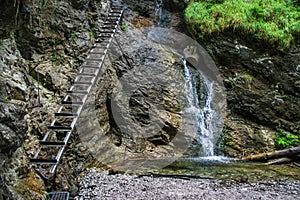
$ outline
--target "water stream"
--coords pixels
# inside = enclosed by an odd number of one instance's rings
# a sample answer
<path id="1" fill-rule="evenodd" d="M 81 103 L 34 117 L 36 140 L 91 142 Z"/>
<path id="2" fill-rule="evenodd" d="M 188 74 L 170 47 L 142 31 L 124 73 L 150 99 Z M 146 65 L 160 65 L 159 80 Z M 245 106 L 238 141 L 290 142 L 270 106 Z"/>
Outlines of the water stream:
<path id="1" fill-rule="evenodd" d="M 183 64 L 185 81 L 187 105 L 185 111 L 189 117 L 194 119 L 187 121 L 186 127 L 193 131 L 197 132 L 196 137 L 199 147 L 199 152 L 196 152 L 194 157 L 190 158 L 181 158 L 165 168 L 154 170 L 152 173 L 189 175 L 197 175 L 206 178 L 217 178 L 215 179 L 241 181 L 245 176 L 249 182 L 254 182 L 264 180 L 300 180 L 299 167 L 292 165 L 275 165 L 269 166 L 262 163 L 244 162 L 218 155 L 216 152 L 217 141 L 222 131 L 223 123 L 221 121 L 225 115 L 220 116 L 220 108 L 223 108 L 221 103 L 225 98 L 222 94 L 218 93 L 221 81 L 215 78 L 216 82 L 213 81 L 216 74 L 212 69 L 216 68 L 212 60 L 208 60 L 209 56 L 202 47 L 195 45 L 200 51 L 203 59 L 199 65 L 204 62 L 207 68 L 203 68 L 203 74 L 189 66 L 186 60 L 182 59 Z M 154 41 L 167 46 L 177 55 L 182 58 L 184 53 L 184 46 L 190 46 L 194 41 L 190 42 L 187 38 L 174 32 L 168 31 L 170 29 L 161 29 L 157 28 L 149 32 L 148 36 Z M 171 25 L 165 22 L 171 21 L 171 14 L 163 11 L 163 0 L 156 0 L 155 15 L 157 18 L 157 27 L 169 28 Z M 219 106 L 216 106 L 216 101 Z"/>
<path id="2" fill-rule="evenodd" d="M 214 133 L 212 121 L 213 117 L 215 113 L 211 107 L 211 103 L 213 98 L 213 82 L 209 80 L 202 76 L 201 85 L 202 95 L 201 99 L 203 103 L 200 105 L 198 92 L 197 85 L 197 80 L 195 74 L 192 74 L 187 64 L 185 59 L 183 59 L 184 72 L 186 80 L 186 86 L 188 105 L 187 112 L 193 112 L 195 118 L 197 129 L 197 140 L 201 146 L 201 152 L 198 153 L 199 156 L 214 156 L 214 143 L 215 145 L 214 137 Z"/>
<path id="3" fill-rule="evenodd" d="M 171 24 L 171 15 L 167 10 L 163 9 L 163 0 L 156 0 L 155 3 L 155 14 L 157 22 L 157 27 L 161 27 L 170 28 Z"/>

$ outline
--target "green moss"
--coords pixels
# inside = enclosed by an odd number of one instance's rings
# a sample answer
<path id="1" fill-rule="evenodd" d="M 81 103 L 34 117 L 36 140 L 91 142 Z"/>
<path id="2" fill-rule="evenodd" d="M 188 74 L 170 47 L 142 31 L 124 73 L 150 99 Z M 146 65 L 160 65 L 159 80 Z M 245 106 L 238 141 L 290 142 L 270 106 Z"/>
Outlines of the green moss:
<path id="1" fill-rule="evenodd" d="M 298 135 L 293 134 L 289 132 L 285 131 L 281 129 L 280 129 L 276 132 L 275 143 L 275 144 L 278 149 L 282 149 L 291 147 L 300 145 L 300 136 Z"/>
<path id="2" fill-rule="evenodd" d="M 263 0 L 235 0 L 213 1 L 191 1 L 185 11 L 185 19 L 187 23 L 191 25 L 195 33 L 201 38 L 204 36 L 216 31 L 222 31 L 229 29 L 246 34 L 250 34 L 255 38 L 265 40 L 272 44 L 276 45 L 283 49 L 289 47 L 292 42 L 300 33 L 300 15 L 299 8 L 294 7 L 292 4 L 284 1 L 272 0 L 267 1 Z"/>

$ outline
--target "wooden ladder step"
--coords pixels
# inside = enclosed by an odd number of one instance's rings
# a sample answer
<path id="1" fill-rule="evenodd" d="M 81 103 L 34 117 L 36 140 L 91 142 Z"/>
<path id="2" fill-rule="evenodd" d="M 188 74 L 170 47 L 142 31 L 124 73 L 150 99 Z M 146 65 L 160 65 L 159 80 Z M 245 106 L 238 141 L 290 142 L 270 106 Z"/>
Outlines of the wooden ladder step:
<path id="1" fill-rule="evenodd" d="M 99 69 L 99 66 L 86 65 L 82 65 L 83 68 L 98 69 Z M 96 55 L 96 52 L 95 53 Z"/>
<path id="2" fill-rule="evenodd" d="M 35 164 L 56 164 L 59 162 L 55 159 L 30 159 L 30 163 Z"/>
<path id="3" fill-rule="evenodd" d="M 102 43 L 103 45 L 103 43 L 107 44 L 111 42 L 105 38 L 105 40 L 101 40 L 101 38 L 98 39 L 94 42 L 98 43 Z"/>
<path id="4" fill-rule="evenodd" d="M 81 105 L 84 103 L 81 101 L 62 101 L 62 104 L 67 105 Z"/>
<path id="5" fill-rule="evenodd" d="M 103 33 L 105 34 L 101 33 L 100 32 L 99 37 L 104 38 L 108 38 L 112 37 L 112 34 L 110 33 Z"/>
<path id="6" fill-rule="evenodd" d="M 94 77 L 97 75 L 93 73 L 78 73 L 78 76 L 85 76 Z M 89 58 L 89 60 L 90 60 L 90 59 Z"/>
<path id="7" fill-rule="evenodd" d="M 59 112 L 55 113 L 55 116 L 71 117 L 76 117 L 79 115 L 76 113 L 68 113 L 62 112 L 58 113 Z"/>
<path id="8" fill-rule="evenodd" d="M 66 143 L 63 141 L 40 141 L 40 143 L 39 141 L 40 145 L 49 146 L 64 146 Z"/>
<path id="9" fill-rule="evenodd" d="M 118 25 L 114 24 L 116 25 L 112 24 L 109 24 L 101 26 L 101 28 L 109 28 L 113 29 Z"/>
<path id="10" fill-rule="evenodd" d="M 103 61 L 102 59 L 98 58 L 86 58 L 86 60 L 87 62 L 92 61 L 100 62 Z"/>
<path id="11" fill-rule="evenodd" d="M 106 19 L 106 21 L 113 22 L 119 21 L 118 20 L 119 18 L 114 17 L 110 17 Z"/>
<path id="12" fill-rule="evenodd" d="M 97 55 L 102 56 L 106 54 L 102 52 L 94 52 L 90 51 L 89 54 Z"/>
<path id="13" fill-rule="evenodd" d="M 89 82 L 77 81 L 76 81 L 72 84 L 75 85 L 90 85 L 93 83 Z"/>
<path id="14" fill-rule="evenodd" d="M 118 9 L 114 9 L 109 12 L 110 13 L 122 14 L 123 12 L 123 11 Z"/>
<path id="15" fill-rule="evenodd" d="M 55 126 L 48 126 L 48 129 L 51 130 L 57 130 L 68 131 L 72 130 L 72 127 L 66 126 L 57 126 L 53 125 Z"/>
<path id="16" fill-rule="evenodd" d="M 110 43 L 112 41 L 106 40 L 102 40 L 100 39 L 102 38 L 98 39 L 94 42 L 97 44 L 105 44 L 106 45 Z"/>
<path id="17" fill-rule="evenodd" d="M 113 22 L 104 22 L 103 25 L 117 25 L 117 21 Z"/>
<path id="18" fill-rule="evenodd" d="M 81 95 L 85 94 L 88 94 L 88 92 L 84 90 L 68 90 L 67 93 L 70 94 L 83 94 Z"/>
<path id="19" fill-rule="evenodd" d="M 113 33 L 117 31 L 113 30 L 102 30 L 98 32 L 101 34 L 104 33 Z"/>

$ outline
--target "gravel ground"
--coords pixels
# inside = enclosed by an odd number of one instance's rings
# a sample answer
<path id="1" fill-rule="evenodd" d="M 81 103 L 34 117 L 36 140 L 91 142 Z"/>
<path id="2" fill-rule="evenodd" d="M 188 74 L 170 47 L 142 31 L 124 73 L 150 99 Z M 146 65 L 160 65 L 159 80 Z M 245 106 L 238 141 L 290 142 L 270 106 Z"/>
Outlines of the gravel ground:
<path id="1" fill-rule="evenodd" d="M 203 200 L 218 199 L 222 200 L 227 199 L 233 200 L 236 199 L 248 200 L 246 199 L 270 199 L 291 200 L 300 199 L 300 181 L 276 182 L 242 183 L 228 183 L 217 180 L 197 179 L 189 179 L 189 180 L 174 178 L 155 178 L 147 176 L 141 177 L 121 174 L 113 175 L 109 175 L 107 172 L 96 169 L 91 169 L 79 176 L 80 188 L 79 195 L 75 197 L 75 200 L 96 199 L 165 199 L 205 199 Z"/>

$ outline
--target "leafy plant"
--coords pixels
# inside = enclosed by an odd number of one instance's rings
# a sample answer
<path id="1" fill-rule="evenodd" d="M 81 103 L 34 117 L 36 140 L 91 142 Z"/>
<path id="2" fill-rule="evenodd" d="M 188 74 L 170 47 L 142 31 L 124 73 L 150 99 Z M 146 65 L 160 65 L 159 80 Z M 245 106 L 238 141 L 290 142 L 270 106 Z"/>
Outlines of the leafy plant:
<path id="1" fill-rule="evenodd" d="M 48 0 L 43 0 L 43 6 L 46 6 L 48 2 Z"/>
<path id="2" fill-rule="evenodd" d="M 8 95 L 3 95 L 5 96 L 2 96 L 3 101 L 8 101 L 8 97 L 9 99 Z"/>
<path id="3" fill-rule="evenodd" d="M 123 31 L 128 31 L 128 27 L 126 23 L 124 22 L 123 21 L 121 28 Z"/>
<path id="4" fill-rule="evenodd" d="M 42 91 L 41 96 L 42 98 L 46 98 L 46 94 L 43 92 Z"/>
<path id="5" fill-rule="evenodd" d="M 249 73 L 247 72 L 243 72 L 241 76 L 242 76 L 242 77 L 245 81 L 245 82 L 247 85 L 250 90 L 251 88 L 251 84 L 253 80 L 254 77 Z"/>
<path id="6" fill-rule="evenodd" d="M 51 41 L 54 46 L 57 42 L 58 41 L 54 38 L 52 39 L 51 40 Z"/>
<path id="7" fill-rule="evenodd" d="M 95 35 L 94 31 L 91 30 L 90 33 L 91 38 L 94 39 L 95 39 Z"/>
<path id="8" fill-rule="evenodd" d="M 77 37 L 75 33 L 72 33 L 71 32 L 70 37 L 72 40 L 76 39 L 76 37 Z"/>
<path id="9" fill-rule="evenodd" d="M 285 94 L 281 93 L 280 93 L 278 89 L 274 89 L 276 90 L 273 90 L 273 93 L 275 97 L 284 98 L 288 98 L 289 96 Z"/>
<path id="10" fill-rule="evenodd" d="M 200 38 L 213 32 L 227 30 L 232 30 L 236 32 L 250 34 L 255 38 L 269 42 L 271 44 L 277 45 L 281 49 L 287 48 L 300 33 L 300 20 L 299 22 L 300 13 L 299 8 L 285 1 L 269 0 L 270 1 L 258 0 L 253 0 L 249 1 L 241 0 L 230 0 L 218 1 L 207 0 L 203 1 L 191 1 L 185 11 L 185 21 L 192 26 L 194 31 L 198 36 Z"/>
<path id="11" fill-rule="evenodd" d="M 63 63 L 64 59 L 64 57 L 60 55 L 57 51 L 54 51 L 52 54 L 51 58 L 50 59 L 53 63 L 60 64 L 58 63 Z"/>
<path id="12" fill-rule="evenodd" d="M 276 147 L 279 149 L 281 149 L 295 146 L 300 145 L 300 136 L 298 135 L 293 134 L 289 132 L 285 131 L 281 129 L 280 129 L 276 132 L 275 143 Z"/>
<path id="13" fill-rule="evenodd" d="M 235 78 L 230 77 L 226 79 L 225 78 L 225 82 L 231 84 L 233 84 L 235 80 L 233 79 Z"/>

